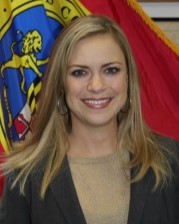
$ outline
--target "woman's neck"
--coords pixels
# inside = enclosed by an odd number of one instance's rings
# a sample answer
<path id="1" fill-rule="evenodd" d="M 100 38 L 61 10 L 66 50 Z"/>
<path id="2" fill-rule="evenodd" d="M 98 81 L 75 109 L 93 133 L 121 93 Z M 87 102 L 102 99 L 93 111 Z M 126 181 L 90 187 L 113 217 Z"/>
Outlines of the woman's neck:
<path id="1" fill-rule="evenodd" d="M 79 128 L 79 127 L 72 128 L 72 131 L 70 135 L 70 148 L 68 154 L 69 156 L 80 157 L 97 157 L 107 155 L 115 152 L 116 151 L 117 139 L 117 123 L 115 126 L 114 124 L 110 127 L 85 127 L 83 126 Z"/>

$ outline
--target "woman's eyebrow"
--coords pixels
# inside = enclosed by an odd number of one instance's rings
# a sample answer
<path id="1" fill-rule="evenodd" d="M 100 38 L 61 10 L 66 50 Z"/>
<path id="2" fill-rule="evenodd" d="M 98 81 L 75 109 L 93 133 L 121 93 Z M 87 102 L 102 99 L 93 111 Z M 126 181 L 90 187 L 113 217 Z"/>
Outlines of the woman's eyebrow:
<path id="1" fill-rule="evenodd" d="M 122 65 L 123 63 L 118 61 L 114 61 L 112 62 L 106 63 L 102 65 L 102 67 L 106 67 L 111 65 L 116 64 Z"/>
<path id="2" fill-rule="evenodd" d="M 84 68 L 88 68 L 89 67 L 85 65 L 75 64 L 71 64 L 73 65 L 69 65 L 68 68 L 68 69 L 74 67 Z"/>

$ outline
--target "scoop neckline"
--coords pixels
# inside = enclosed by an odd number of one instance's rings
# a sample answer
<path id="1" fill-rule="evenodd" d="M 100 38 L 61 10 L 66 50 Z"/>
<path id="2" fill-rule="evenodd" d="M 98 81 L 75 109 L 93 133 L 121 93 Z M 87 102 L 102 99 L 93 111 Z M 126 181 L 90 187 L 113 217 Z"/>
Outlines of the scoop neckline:
<path id="1" fill-rule="evenodd" d="M 69 163 L 79 163 L 83 164 L 96 163 L 104 163 L 109 161 L 112 160 L 116 159 L 118 157 L 117 153 L 118 154 L 117 152 L 114 152 L 106 155 L 94 157 L 83 157 L 69 156 L 69 155 L 67 156 Z"/>

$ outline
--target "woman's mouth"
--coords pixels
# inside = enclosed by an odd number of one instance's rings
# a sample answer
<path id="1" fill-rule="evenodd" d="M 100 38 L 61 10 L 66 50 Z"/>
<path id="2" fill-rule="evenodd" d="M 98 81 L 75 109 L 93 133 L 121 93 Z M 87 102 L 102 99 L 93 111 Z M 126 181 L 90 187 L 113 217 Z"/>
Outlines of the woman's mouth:
<path id="1" fill-rule="evenodd" d="M 112 99 L 112 97 L 107 97 L 109 98 L 103 98 L 95 99 L 89 98 L 91 99 L 82 99 L 82 102 L 87 106 L 94 109 L 101 109 L 107 107 Z"/>

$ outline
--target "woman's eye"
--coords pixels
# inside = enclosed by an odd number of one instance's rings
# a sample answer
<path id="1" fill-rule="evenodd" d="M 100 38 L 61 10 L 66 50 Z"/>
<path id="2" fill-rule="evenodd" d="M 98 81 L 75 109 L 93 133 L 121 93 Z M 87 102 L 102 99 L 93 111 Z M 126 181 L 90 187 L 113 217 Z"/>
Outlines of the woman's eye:
<path id="1" fill-rule="evenodd" d="M 110 68 L 106 68 L 105 71 L 106 74 L 115 74 L 119 72 L 120 70 L 120 68 L 118 67 L 108 67 Z"/>
<path id="2" fill-rule="evenodd" d="M 86 75 L 87 74 L 85 70 L 79 69 L 72 71 L 71 74 L 76 77 L 81 77 Z"/>

